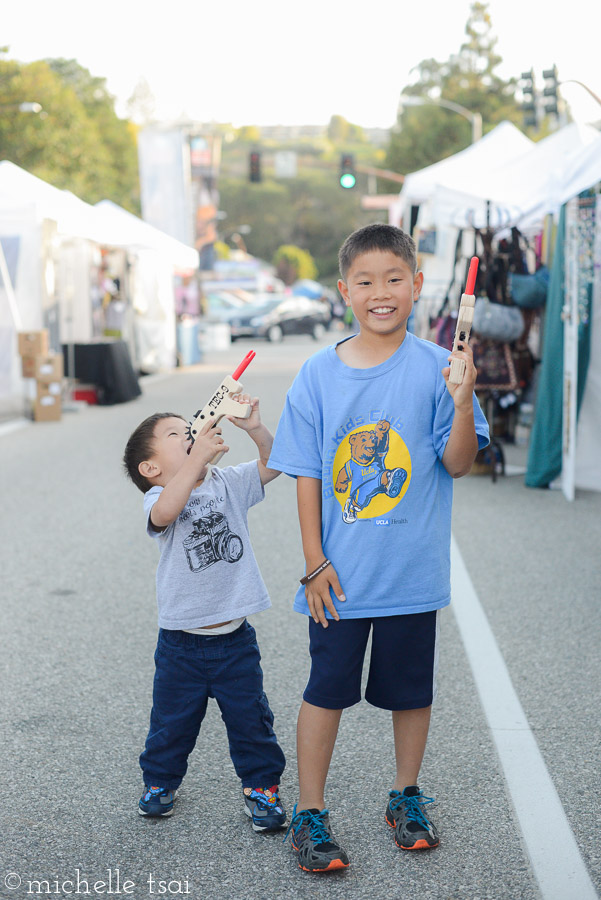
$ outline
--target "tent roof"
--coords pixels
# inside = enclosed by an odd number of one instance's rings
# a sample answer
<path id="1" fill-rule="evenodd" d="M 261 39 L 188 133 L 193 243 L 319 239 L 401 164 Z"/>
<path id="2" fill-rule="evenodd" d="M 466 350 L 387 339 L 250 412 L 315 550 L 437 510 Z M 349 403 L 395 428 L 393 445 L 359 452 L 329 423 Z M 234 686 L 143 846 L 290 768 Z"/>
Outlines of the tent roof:
<path id="1" fill-rule="evenodd" d="M 197 268 L 199 261 L 198 252 L 193 248 L 179 241 L 156 228 L 109 200 L 103 200 L 96 204 L 94 209 L 100 217 L 107 236 L 112 238 L 104 242 L 117 246 L 146 248 L 153 249 L 171 258 L 175 265 L 183 269 Z"/>
<path id="2" fill-rule="evenodd" d="M 3 209 L 9 206 L 13 207 L 17 204 L 31 208 L 39 219 L 51 219 L 57 223 L 58 230 L 73 237 L 81 237 L 96 241 L 93 207 L 81 200 L 71 193 L 57 188 L 7 160 L 0 162 L 0 205 Z"/>
<path id="3" fill-rule="evenodd" d="M 406 176 L 400 195 L 400 201 L 404 206 L 422 203 L 431 197 L 438 185 L 457 191 L 472 193 L 471 186 L 474 180 L 479 178 L 488 171 L 497 169 L 509 160 L 513 160 L 523 155 L 534 146 L 533 142 L 528 138 L 512 123 L 503 121 L 478 141 L 472 144 L 464 150 L 423 169 Z"/>
<path id="4" fill-rule="evenodd" d="M 601 181 L 601 133 L 597 132 L 597 136 L 595 140 L 573 151 L 565 160 L 565 170 L 566 176 L 563 181 L 560 190 L 556 190 L 551 199 L 559 206 Z"/>
<path id="5" fill-rule="evenodd" d="M 39 220 L 46 218 L 55 221 L 59 232 L 72 237 L 80 237 L 108 246 L 128 248 L 149 248 L 160 252 L 180 269 L 198 268 L 198 254 L 196 250 L 174 239 L 108 200 L 102 201 L 95 206 L 86 203 L 69 191 L 61 190 L 30 173 L 9 161 L 1 161 L 0 166 L 0 209 L 26 207 L 34 211 Z"/>
<path id="6" fill-rule="evenodd" d="M 483 228 L 488 216 L 494 228 L 514 224 L 525 227 L 539 223 L 545 213 L 557 208 L 564 199 L 579 192 L 574 188 L 588 181 L 587 187 L 601 178 L 600 134 L 594 127 L 572 123 L 536 143 L 532 143 L 526 152 L 495 167 L 491 165 L 482 170 L 475 170 L 468 185 L 460 187 L 441 180 L 434 188 L 430 199 L 427 217 L 437 224 L 449 223 L 461 227 L 472 224 Z"/>

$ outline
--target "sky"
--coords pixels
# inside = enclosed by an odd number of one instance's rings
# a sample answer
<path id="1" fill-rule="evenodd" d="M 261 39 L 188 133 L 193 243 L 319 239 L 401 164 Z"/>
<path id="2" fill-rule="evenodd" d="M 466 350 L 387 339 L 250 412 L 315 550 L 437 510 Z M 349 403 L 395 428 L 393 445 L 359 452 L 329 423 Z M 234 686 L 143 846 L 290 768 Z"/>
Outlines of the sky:
<path id="1" fill-rule="evenodd" d="M 364 127 L 390 127 L 396 120 L 399 94 L 415 77 L 410 70 L 426 57 L 444 61 L 459 50 L 464 38 L 471 0 L 425 0 L 409 3 L 398 0 L 305 0 L 297 5 L 285 0 L 170 0 L 160 3 L 155 0 L 104 0 L 93 5 L 79 0 L 22 0 L 18 3 L 0 0 L 0 44 L 9 46 L 9 57 L 25 62 L 48 57 L 74 58 L 94 75 L 105 78 L 110 92 L 116 97 L 118 114 L 126 116 L 126 103 L 140 79 L 145 79 L 156 101 L 155 118 L 168 121 L 184 116 L 196 121 L 259 125 L 326 124 L 334 113 Z M 542 87 L 542 70 L 557 65 L 560 81 L 576 80 L 584 83 L 601 99 L 601 3 L 597 0 L 571 0 L 557 12 L 556 4 L 540 4 L 523 0 L 490 0 L 488 6 L 503 63 L 496 72 L 503 77 L 517 76 L 533 67 L 538 85 Z M 561 89 L 577 122 L 600 121 L 601 107 L 578 84 L 567 84 Z"/>

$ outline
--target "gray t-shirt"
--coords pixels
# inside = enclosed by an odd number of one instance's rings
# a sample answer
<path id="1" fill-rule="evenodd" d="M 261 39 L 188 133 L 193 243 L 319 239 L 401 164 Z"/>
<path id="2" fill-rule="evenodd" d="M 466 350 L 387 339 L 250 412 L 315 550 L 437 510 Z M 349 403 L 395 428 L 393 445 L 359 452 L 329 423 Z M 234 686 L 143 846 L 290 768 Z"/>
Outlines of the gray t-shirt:
<path id="1" fill-rule="evenodd" d="M 176 520 L 162 532 L 154 531 L 150 521 L 150 512 L 164 488 L 154 486 L 143 496 L 148 534 L 157 540 L 161 553 L 156 576 L 159 627 L 172 630 L 202 627 L 249 615 L 270 607 L 270 600 L 253 553 L 248 530 L 247 510 L 264 498 L 264 492 L 256 460 L 233 467 L 213 468 L 211 477 L 192 492 L 186 505 Z"/>

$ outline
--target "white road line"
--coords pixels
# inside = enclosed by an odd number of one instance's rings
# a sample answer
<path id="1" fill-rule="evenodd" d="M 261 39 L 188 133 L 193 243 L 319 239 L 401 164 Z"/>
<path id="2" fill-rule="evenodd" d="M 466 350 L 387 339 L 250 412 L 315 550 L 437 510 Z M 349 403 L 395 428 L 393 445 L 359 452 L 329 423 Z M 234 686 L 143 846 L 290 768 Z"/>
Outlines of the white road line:
<path id="1" fill-rule="evenodd" d="M 500 760 L 534 874 L 539 886 L 543 900 L 597 900 L 597 895 L 556 791 L 510 678 L 507 668 L 485 613 L 480 603 L 454 537 L 451 546 L 452 607 L 485 713 Z"/>

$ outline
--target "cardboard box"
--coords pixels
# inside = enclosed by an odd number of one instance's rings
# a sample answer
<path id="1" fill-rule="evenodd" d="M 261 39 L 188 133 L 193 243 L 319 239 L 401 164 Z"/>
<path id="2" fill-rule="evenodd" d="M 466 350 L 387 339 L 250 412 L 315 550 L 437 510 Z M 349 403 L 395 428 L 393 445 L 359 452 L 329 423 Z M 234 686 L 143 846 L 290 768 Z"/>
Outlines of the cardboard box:
<path id="1" fill-rule="evenodd" d="M 46 355 L 41 355 L 34 357 L 35 361 L 35 377 L 37 381 L 46 384 L 59 381 L 63 378 L 63 358 L 62 354 L 51 353 Z"/>
<path id="2" fill-rule="evenodd" d="M 22 356 L 22 374 L 24 378 L 33 378 L 42 383 L 48 383 L 57 381 L 63 378 L 63 358 L 61 354 L 50 353 L 46 355 L 26 356 Z"/>
<path id="3" fill-rule="evenodd" d="M 49 352 L 49 346 L 48 331 L 45 329 L 40 331 L 22 332 L 18 332 L 18 351 L 21 356 L 46 356 Z"/>
<path id="4" fill-rule="evenodd" d="M 34 402 L 33 409 L 34 421 L 57 421 L 61 420 L 62 408 L 60 384 L 54 386 L 58 387 L 58 391 L 44 390 L 44 385 L 38 385 L 37 397 Z M 53 388 L 53 385 L 48 386 Z"/>
<path id="5" fill-rule="evenodd" d="M 62 381 L 44 382 L 36 381 L 37 391 L 36 398 L 40 399 L 48 394 L 60 398 L 62 394 Z"/>
<path id="6" fill-rule="evenodd" d="M 36 356 L 21 356 L 22 366 L 22 374 L 24 378 L 36 378 Z"/>

